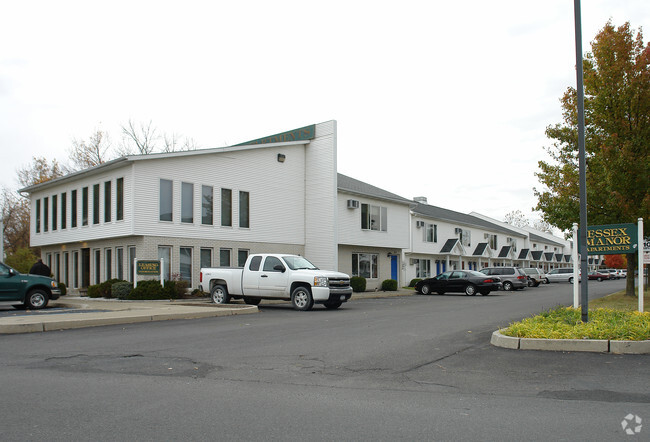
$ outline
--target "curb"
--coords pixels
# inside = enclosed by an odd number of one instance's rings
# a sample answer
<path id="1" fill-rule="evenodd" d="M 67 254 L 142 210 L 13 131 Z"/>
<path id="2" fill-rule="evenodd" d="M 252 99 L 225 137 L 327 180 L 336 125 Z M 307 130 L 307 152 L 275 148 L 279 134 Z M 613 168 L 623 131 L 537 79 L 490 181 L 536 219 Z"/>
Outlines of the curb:
<path id="1" fill-rule="evenodd" d="M 79 313 L 63 314 L 56 317 L 30 317 L 24 316 L 0 320 L 0 334 L 13 334 L 39 332 L 110 325 L 115 325 L 181 319 L 193 319 L 259 313 L 257 306 L 243 306 L 236 308 L 209 308 L 185 305 L 172 308 L 166 306 L 158 308 L 152 308 L 147 311 L 135 310 L 108 311 L 93 313 Z"/>
<path id="2" fill-rule="evenodd" d="M 508 349 L 523 350 L 557 351 L 568 352 L 590 352 L 620 354 L 650 354 L 650 340 L 638 341 L 601 340 L 585 339 L 549 339 L 527 338 L 510 337 L 502 334 L 500 329 L 493 332 L 490 343 L 494 346 Z"/>

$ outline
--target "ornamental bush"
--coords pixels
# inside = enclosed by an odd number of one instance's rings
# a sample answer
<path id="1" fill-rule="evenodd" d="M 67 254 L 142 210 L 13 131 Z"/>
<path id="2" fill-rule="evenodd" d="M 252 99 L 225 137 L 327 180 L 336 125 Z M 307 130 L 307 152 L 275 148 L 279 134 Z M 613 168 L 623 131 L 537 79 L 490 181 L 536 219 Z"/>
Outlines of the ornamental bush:
<path id="1" fill-rule="evenodd" d="M 364 277 L 354 276 L 350 279 L 350 285 L 352 288 L 354 292 L 364 292 L 366 289 L 366 280 Z"/>
<path id="2" fill-rule="evenodd" d="M 128 299 L 130 293 L 133 288 L 133 286 L 130 282 L 126 281 L 120 281 L 112 285 L 111 290 L 111 294 L 113 298 L 124 300 L 124 299 Z"/>
<path id="3" fill-rule="evenodd" d="M 137 286 L 133 288 L 133 289 L 128 296 L 127 299 L 132 300 L 148 300 L 169 299 L 166 292 L 161 285 L 159 281 L 155 280 L 144 280 L 138 282 Z"/>
<path id="4" fill-rule="evenodd" d="M 397 289 L 398 284 L 396 280 L 392 279 L 387 279 L 382 282 L 381 289 L 384 291 L 396 291 Z"/>

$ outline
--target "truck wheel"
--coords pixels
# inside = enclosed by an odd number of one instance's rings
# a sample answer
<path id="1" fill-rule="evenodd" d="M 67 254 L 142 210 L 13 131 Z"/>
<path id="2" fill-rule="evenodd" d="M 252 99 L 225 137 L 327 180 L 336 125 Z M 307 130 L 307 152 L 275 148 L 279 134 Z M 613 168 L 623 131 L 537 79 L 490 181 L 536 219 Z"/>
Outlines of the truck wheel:
<path id="1" fill-rule="evenodd" d="M 335 309 L 339 308 L 342 304 L 342 301 L 327 301 L 329 302 L 325 302 L 324 305 L 327 309 Z"/>
<path id="2" fill-rule="evenodd" d="M 225 286 L 221 285 L 215 285 L 212 290 L 211 295 L 211 300 L 216 304 L 228 304 L 230 301 L 230 296 Z"/>
<path id="3" fill-rule="evenodd" d="M 261 300 L 261 298 L 243 297 L 244 303 L 250 305 L 259 305 Z"/>
<path id="4" fill-rule="evenodd" d="M 314 303 L 313 298 L 311 292 L 308 288 L 302 286 L 298 286 L 292 291 L 291 299 L 293 306 L 296 310 L 305 311 L 311 310 Z"/>
<path id="5" fill-rule="evenodd" d="M 35 289 L 30 291 L 27 296 L 25 302 L 26 307 L 34 310 L 41 309 L 47 306 L 49 298 L 47 293 L 41 289 Z"/>

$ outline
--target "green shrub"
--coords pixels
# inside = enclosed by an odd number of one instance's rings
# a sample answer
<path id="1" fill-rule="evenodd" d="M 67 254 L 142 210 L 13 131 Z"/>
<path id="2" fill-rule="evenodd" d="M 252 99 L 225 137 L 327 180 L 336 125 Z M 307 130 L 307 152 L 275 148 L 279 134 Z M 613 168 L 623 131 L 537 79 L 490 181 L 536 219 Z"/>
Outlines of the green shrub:
<path id="1" fill-rule="evenodd" d="M 112 285 L 118 282 L 125 282 L 122 280 L 113 278 L 103 282 L 99 284 L 99 289 L 101 297 L 109 299 L 112 298 Z"/>
<path id="2" fill-rule="evenodd" d="M 67 288 L 65 284 L 60 282 L 58 284 L 58 288 L 59 288 L 61 292 L 61 296 L 65 296 L 67 293 Z"/>
<path id="3" fill-rule="evenodd" d="M 39 257 L 33 253 L 31 249 L 27 248 L 19 248 L 12 254 L 7 254 L 6 258 L 4 261 L 4 263 L 10 266 L 19 272 L 27 274 L 33 265 Z"/>
<path id="4" fill-rule="evenodd" d="M 113 298 L 122 299 L 122 300 L 127 299 L 133 288 L 133 286 L 130 282 L 126 281 L 120 281 L 112 285 L 111 290 L 111 294 Z"/>
<path id="5" fill-rule="evenodd" d="M 415 278 L 411 280 L 408 286 L 409 287 L 415 287 L 415 285 L 419 282 L 423 280 L 420 278 Z"/>
<path id="6" fill-rule="evenodd" d="M 354 292 L 364 292 L 366 289 L 366 280 L 364 277 L 354 276 L 350 279 L 350 285 L 352 288 Z"/>
<path id="7" fill-rule="evenodd" d="M 87 289 L 87 296 L 90 298 L 97 298 L 101 297 L 100 291 L 99 289 L 99 285 L 89 285 Z"/>
<path id="8" fill-rule="evenodd" d="M 396 280 L 392 279 L 387 279 L 382 282 L 381 289 L 384 291 L 396 291 L 398 285 Z"/>
<path id="9" fill-rule="evenodd" d="M 168 281 L 165 281 L 164 291 L 165 295 L 165 299 L 179 299 L 183 297 L 186 293 L 186 291 L 189 286 L 189 282 L 184 280 L 172 280 Z"/>
<path id="10" fill-rule="evenodd" d="M 144 280 L 138 282 L 137 286 L 133 288 L 133 289 L 128 296 L 128 299 L 133 300 L 148 300 L 165 299 L 169 299 L 164 289 L 161 285 L 159 281 L 155 280 Z"/>

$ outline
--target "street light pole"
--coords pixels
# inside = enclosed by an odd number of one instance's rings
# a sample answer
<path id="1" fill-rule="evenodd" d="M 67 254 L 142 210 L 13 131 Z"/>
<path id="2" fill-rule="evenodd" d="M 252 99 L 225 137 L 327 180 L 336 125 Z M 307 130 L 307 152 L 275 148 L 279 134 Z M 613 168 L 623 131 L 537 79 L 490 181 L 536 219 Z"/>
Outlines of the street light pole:
<path id="1" fill-rule="evenodd" d="M 586 241 L 587 237 L 587 209 L 586 174 L 585 143 L 584 87 L 583 82 L 582 47 L 581 16 L 580 0 L 574 0 L 575 24 L 576 64 L 577 85 L 578 129 L 579 171 L 580 222 L 580 231 L 578 239 L 581 251 L 580 258 L 580 266 L 581 276 L 586 277 L 581 286 L 581 295 L 582 317 L 583 322 L 588 322 L 588 254 Z"/>

